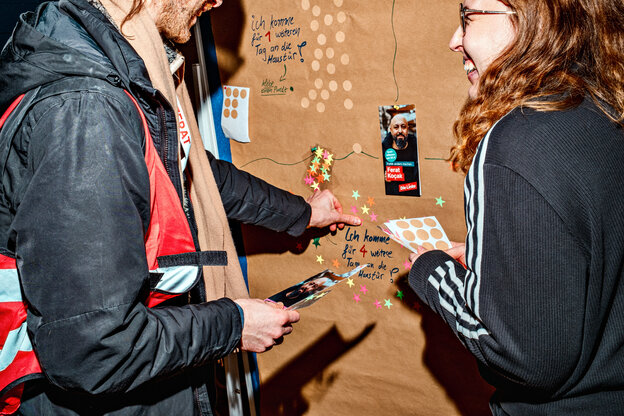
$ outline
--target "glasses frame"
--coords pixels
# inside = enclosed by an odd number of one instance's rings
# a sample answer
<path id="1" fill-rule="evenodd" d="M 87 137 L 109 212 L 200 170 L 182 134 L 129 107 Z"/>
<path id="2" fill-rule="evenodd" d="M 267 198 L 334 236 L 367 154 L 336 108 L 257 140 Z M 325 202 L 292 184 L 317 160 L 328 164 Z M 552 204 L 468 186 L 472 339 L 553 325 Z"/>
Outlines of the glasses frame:
<path id="1" fill-rule="evenodd" d="M 460 4 L 460 21 L 463 33 L 464 35 L 466 32 L 466 27 L 465 18 L 467 14 L 478 14 L 503 15 L 501 14 L 508 15 L 515 15 L 517 12 L 509 10 L 505 11 L 500 11 L 482 10 L 465 8 L 461 2 Z"/>

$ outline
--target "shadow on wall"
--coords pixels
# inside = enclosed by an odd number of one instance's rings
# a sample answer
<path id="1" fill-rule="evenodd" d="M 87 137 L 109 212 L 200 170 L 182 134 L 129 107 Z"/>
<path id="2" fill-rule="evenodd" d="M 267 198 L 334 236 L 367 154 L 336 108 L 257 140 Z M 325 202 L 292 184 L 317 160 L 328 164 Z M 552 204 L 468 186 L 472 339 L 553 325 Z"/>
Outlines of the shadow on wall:
<path id="1" fill-rule="evenodd" d="M 281 370 L 263 383 L 261 389 L 261 407 L 263 415 L 271 415 L 296 416 L 305 414 L 309 406 L 308 402 L 301 394 L 304 386 L 313 380 L 323 384 L 324 390 L 329 390 L 338 374 L 325 374 L 325 369 L 361 342 L 373 331 L 375 324 L 370 324 L 358 335 L 350 340 L 345 340 L 335 326 L 329 330 L 303 352 L 285 365 Z"/>
<path id="2" fill-rule="evenodd" d="M 493 387 L 486 383 L 480 376 L 475 358 L 469 353 L 442 319 L 427 306 L 421 303 L 407 282 L 407 273 L 397 280 L 397 288 L 405 293 L 404 301 L 409 305 L 417 305 L 417 309 L 411 309 L 414 313 L 421 314 L 421 327 L 425 335 L 426 342 L 423 354 L 423 363 L 445 390 L 448 396 L 455 404 L 461 415 L 466 416 L 477 416 L 490 415 L 489 400 L 494 391 Z"/>

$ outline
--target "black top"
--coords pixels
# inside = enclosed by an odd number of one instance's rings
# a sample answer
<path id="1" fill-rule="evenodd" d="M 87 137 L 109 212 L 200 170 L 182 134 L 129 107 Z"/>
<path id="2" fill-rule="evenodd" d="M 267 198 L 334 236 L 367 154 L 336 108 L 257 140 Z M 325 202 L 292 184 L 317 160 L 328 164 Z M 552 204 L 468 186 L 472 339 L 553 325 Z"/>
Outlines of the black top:
<path id="1" fill-rule="evenodd" d="M 587 100 L 575 109 L 559 112 L 538 112 L 528 109 L 515 109 L 496 124 L 479 146 L 465 184 L 465 201 L 467 228 L 466 249 L 467 270 L 441 251 L 429 251 L 416 261 L 410 273 L 410 284 L 423 301 L 439 314 L 476 358 L 487 381 L 498 389 L 490 404 L 495 415 L 615 415 L 624 412 L 624 199 L 624 135 L 621 128 L 607 118 L 592 101 Z"/>

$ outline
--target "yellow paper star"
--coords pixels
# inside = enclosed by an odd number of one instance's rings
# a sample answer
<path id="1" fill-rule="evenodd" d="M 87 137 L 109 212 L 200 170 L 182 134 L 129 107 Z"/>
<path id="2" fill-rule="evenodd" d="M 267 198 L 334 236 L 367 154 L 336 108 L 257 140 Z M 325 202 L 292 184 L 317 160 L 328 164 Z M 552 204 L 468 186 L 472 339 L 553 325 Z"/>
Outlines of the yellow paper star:
<path id="1" fill-rule="evenodd" d="M 348 278 L 347 280 L 347 284 L 348 284 L 350 288 L 354 286 L 356 284 L 354 283 L 352 278 Z"/>
<path id="2" fill-rule="evenodd" d="M 329 154 L 329 155 L 326 160 L 326 163 L 331 164 L 331 163 L 333 160 L 333 154 Z"/>
<path id="3" fill-rule="evenodd" d="M 313 190 L 318 190 L 319 188 L 319 184 L 316 182 L 314 182 L 311 186 L 311 188 L 315 189 Z"/>
<path id="4" fill-rule="evenodd" d="M 322 158 L 322 154 L 324 149 L 323 150 L 320 146 L 318 147 L 317 148 L 315 152 L 316 156 L 320 158 L 321 156 Z"/>
<path id="5" fill-rule="evenodd" d="M 324 262 L 324 261 L 323 257 L 319 255 L 320 256 L 315 256 L 317 257 L 316 260 L 319 264 L 323 264 Z"/>
<path id="6" fill-rule="evenodd" d="M 362 213 L 364 214 L 368 214 L 370 209 L 370 208 L 365 205 L 361 207 Z"/>

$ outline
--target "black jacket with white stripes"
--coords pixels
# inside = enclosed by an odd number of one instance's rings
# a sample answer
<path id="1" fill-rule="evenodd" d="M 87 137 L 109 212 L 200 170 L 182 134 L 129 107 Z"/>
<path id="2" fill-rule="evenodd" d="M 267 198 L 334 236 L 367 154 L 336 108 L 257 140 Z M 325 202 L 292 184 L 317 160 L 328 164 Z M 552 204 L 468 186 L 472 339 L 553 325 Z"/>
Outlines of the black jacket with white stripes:
<path id="1" fill-rule="evenodd" d="M 409 276 L 410 285 L 423 301 L 441 316 L 478 361 L 484 378 L 498 389 L 490 402 L 493 415 L 624 415 L 624 169 L 624 132 L 588 99 L 576 108 L 559 112 L 542 112 L 517 108 L 499 121 L 481 142 L 465 182 L 466 242 L 466 269 L 442 251 L 428 251 L 415 262 Z"/>

